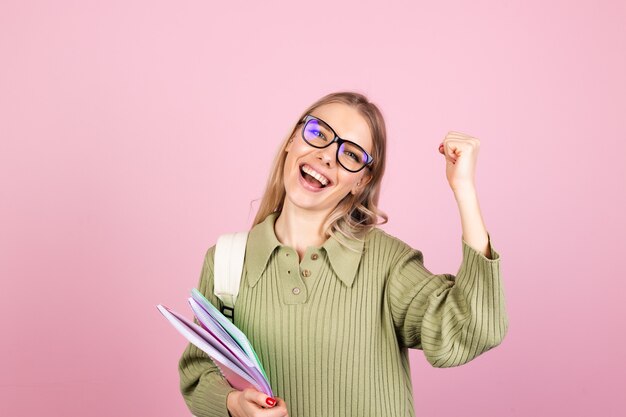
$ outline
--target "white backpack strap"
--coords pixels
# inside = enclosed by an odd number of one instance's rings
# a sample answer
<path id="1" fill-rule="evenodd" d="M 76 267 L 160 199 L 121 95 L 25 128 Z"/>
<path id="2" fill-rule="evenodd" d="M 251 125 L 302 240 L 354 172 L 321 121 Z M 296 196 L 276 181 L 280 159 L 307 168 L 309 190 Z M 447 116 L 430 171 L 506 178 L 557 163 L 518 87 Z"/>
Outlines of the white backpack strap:
<path id="1" fill-rule="evenodd" d="M 214 264 L 214 293 L 222 302 L 224 306 L 222 313 L 229 315 L 232 321 L 234 314 L 234 309 L 239 289 L 243 268 L 248 232 L 241 232 L 237 233 L 220 235 L 216 244 Z"/>

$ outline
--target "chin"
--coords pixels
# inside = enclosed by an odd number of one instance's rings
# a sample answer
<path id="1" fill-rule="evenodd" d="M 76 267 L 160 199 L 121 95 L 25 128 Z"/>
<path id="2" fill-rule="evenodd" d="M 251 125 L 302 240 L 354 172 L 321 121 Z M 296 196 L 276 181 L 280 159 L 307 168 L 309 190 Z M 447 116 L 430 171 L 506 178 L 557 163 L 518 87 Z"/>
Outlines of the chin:
<path id="1" fill-rule="evenodd" d="M 296 207 L 300 209 L 312 211 L 327 211 L 330 207 L 327 201 L 324 201 L 324 199 L 320 199 L 318 195 L 312 195 L 305 190 L 301 189 L 291 190 L 287 187 L 285 200 L 289 202 L 291 206 Z"/>

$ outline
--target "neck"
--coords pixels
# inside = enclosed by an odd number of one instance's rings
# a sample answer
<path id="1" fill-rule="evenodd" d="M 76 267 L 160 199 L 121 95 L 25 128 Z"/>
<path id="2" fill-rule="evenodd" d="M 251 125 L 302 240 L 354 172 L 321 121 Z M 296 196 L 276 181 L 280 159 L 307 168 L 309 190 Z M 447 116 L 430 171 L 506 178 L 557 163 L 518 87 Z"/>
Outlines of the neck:
<path id="1" fill-rule="evenodd" d="M 322 246 L 328 238 L 323 231 L 323 224 L 329 214 L 325 212 L 304 210 L 294 206 L 285 201 L 283 209 L 275 222 L 274 228 L 276 236 L 282 244 L 294 248 L 302 259 L 304 254 L 309 246 L 318 247 Z"/>

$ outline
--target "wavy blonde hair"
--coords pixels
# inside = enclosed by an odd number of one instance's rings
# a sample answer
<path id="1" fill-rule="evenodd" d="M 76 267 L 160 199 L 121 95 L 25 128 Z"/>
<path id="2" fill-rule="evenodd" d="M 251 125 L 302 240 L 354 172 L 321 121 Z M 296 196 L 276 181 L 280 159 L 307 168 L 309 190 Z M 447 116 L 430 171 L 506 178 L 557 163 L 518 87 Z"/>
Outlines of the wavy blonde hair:
<path id="1" fill-rule="evenodd" d="M 378 208 L 378 203 L 382 179 L 385 169 L 386 145 L 386 127 L 381 111 L 361 93 L 345 91 L 331 93 L 319 99 L 303 112 L 290 133 L 280 146 L 279 151 L 275 158 L 262 200 L 252 226 L 259 224 L 271 213 L 282 211 L 286 193 L 284 182 L 283 172 L 287 154 L 285 150 L 289 140 L 296 134 L 305 116 L 321 106 L 330 103 L 343 103 L 356 109 L 364 118 L 367 122 L 373 139 L 372 164 L 366 169 L 370 170 L 371 179 L 359 194 L 348 193 L 328 216 L 323 226 L 325 233 L 334 237 L 345 246 L 351 249 L 346 243 L 345 238 L 363 240 L 368 231 L 377 225 L 386 223 L 388 219 L 387 215 Z"/>

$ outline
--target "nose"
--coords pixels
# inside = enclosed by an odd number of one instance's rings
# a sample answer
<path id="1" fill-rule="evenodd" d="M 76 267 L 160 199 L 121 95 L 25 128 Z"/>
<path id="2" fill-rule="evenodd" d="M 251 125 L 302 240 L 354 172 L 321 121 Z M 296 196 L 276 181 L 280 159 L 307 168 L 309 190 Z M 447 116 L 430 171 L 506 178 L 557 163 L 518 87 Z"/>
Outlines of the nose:
<path id="1" fill-rule="evenodd" d="M 317 156 L 322 162 L 322 163 L 330 168 L 334 167 L 336 156 L 337 149 L 336 148 L 337 144 L 333 144 L 325 148 L 319 149 Z"/>

